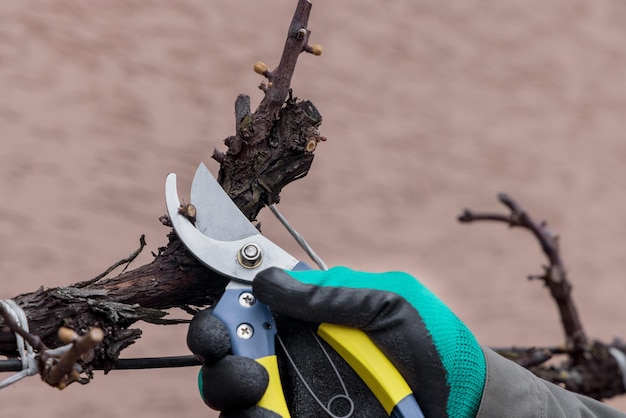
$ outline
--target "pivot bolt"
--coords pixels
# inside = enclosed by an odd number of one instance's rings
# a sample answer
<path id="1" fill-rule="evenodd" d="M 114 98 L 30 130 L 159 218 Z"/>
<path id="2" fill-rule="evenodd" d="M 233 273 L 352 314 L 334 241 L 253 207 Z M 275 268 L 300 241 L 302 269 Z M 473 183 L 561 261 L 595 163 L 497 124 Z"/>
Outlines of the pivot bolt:
<path id="1" fill-rule="evenodd" d="M 261 263 L 262 259 L 262 255 L 261 250 L 257 245 L 252 243 L 248 243 L 243 246 L 240 250 L 238 254 L 238 260 L 241 265 L 246 268 L 254 268 L 258 267 Z"/>
<path id="2" fill-rule="evenodd" d="M 247 340 L 251 338 L 253 336 L 254 332 L 252 325 L 246 323 L 242 323 L 237 327 L 236 332 L 237 336 L 242 339 Z"/>

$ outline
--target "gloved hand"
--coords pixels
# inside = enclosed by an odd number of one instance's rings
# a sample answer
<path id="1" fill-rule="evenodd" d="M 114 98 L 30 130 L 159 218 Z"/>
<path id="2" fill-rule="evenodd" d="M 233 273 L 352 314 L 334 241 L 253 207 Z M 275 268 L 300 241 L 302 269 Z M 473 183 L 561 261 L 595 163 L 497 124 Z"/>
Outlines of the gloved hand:
<path id="1" fill-rule="evenodd" d="M 396 272 L 378 274 L 358 272 L 338 266 L 327 271 L 287 271 L 271 268 L 259 273 L 253 283 L 253 293 L 274 311 L 302 321 L 333 323 L 363 330 L 390 360 L 407 381 L 426 417 L 475 417 L 480 403 L 486 376 L 486 366 L 482 350 L 469 330 L 442 302 L 414 278 L 404 273 Z M 269 380 L 264 369 L 251 359 L 227 355 L 229 347 L 228 335 L 222 323 L 206 311 L 197 315 L 192 322 L 188 336 L 188 343 L 192 351 L 202 358 L 204 364 L 199 379 L 203 399 L 210 407 L 223 411 L 223 417 L 270 417 L 274 414 L 255 405 L 263 394 Z"/>

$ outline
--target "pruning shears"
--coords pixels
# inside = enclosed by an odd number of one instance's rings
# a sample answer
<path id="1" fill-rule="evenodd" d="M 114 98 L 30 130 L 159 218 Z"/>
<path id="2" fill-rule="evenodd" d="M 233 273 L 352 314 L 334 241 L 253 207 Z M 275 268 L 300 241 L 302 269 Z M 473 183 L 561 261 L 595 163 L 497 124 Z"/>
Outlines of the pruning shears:
<path id="1" fill-rule="evenodd" d="M 231 279 L 212 313 L 225 324 L 230 336 L 233 354 L 254 359 L 266 369 L 270 377 L 268 388 L 258 405 L 274 412 L 284 418 L 290 417 L 280 379 L 274 343 L 276 332 L 276 325 L 269 307 L 256 299 L 252 291 L 252 282 L 259 271 L 271 267 L 277 267 L 289 270 L 310 270 L 309 266 L 299 261 L 259 232 L 232 201 L 202 162 L 196 172 L 192 183 L 190 200 L 195 210 L 195 223 L 182 212 L 176 185 L 176 174 L 172 173 L 167 176 L 165 187 L 167 211 L 177 235 L 192 254 L 207 267 Z M 363 331 L 338 325 L 323 323 L 318 328 L 316 333 L 343 357 L 364 381 L 390 416 L 397 418 L 424 417 L 407 383 L 394 366 Z"/>

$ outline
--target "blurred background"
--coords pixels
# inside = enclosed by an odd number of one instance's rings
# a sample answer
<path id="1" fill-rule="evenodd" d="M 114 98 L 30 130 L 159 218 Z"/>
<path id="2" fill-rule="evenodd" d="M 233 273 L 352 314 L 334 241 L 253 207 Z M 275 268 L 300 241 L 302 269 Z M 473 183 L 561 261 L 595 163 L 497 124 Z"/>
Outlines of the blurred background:
<path id="1" fill-rule="evenodd" d="M 375 271 L 404 270 L 420 278 L 457 312 L 484 345 L 561 345 L 563 336 L 554 303 L 539 282 L 527 282 L 527 275 L 540 273 L 544 258 L 531 234 L 496 224 L 461 225 L 455 220 L 464 208 L 505 212 L 496 199 L 497 192 L 507 192 L 538 219 L 545 219 L 561 237 L 562 252 L 588 336 L 606 341 L 624 333 L 625 295 L 626 187 L 626 48 L 626 3 L 618 0 L 495 1 L 369 0 L 315 0 L 310 20 L 311 42 L 323 45 L 323 56 L 302 55 L 292 85 L 295 96 L 313 101 L 325 119 L 320 132 L 329 139 L 318 146 L 310 175 L 284 189 L 280 210 L 329 264 Z M 272 68 L 278 63 L 296 1 L 279 0 L 250 1 L 5 0 L 0 3 L 0 298 L 9 298 L 18 294 L 92 278 L 137 248 L 140 235 L 145 233 L 148 246 L 135 265 L 151 262 L 150 252 L 165 244 L 168 231 L 157 220 L 164 212 L 164 178 L 170 171 L 179 174 L 179 190 L 187 192 L 197 164 L 204 160 L 215 174 L 218 165 L 209 158 L 214 148 L 224 150 L 223 139 L 234 133 L 234 101 L 239 92 L 251 95 L 253 109 L 262 97 L 252 65 L 261 59 Z M 197 396 L 195 369 L 99 373 L 85 388 L 74 384 L 62 392 L 44 386 L 36 376 L 0 392 L 0 408 L 4 417 L 56 416 L 88 409 L 91 417 L 214 417 Z M 140 324 L 146 336 L 124 353 L 126 357 L 186 354 L 185 327 L 162 328 Z M 265 235 L 295 254 L 304 257 L 284 229 L 267 212 L 260 215 Z M 610 402 L 626 412 L 625 399 Z"/>

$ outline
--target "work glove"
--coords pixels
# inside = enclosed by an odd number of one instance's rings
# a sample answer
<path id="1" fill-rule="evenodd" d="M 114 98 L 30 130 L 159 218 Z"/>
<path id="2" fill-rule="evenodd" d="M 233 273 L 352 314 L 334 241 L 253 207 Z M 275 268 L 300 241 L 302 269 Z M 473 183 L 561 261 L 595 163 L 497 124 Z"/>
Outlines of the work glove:
<path id="1" fill-rule="evenodd" d="M 407 382 L 426 417 L 475 417 L 479 407 L 486 377 L 486 365 L 482 349 L 466 326 L 439 299 L 412 276 L 401 272 L 377 273 L 364 273 L 341 267 L 336 267 L 326 271 L 285 271 L 276 267 L 259 272 L 253 283 L 253 294 L 276 313 L 307 322 L 336 324 L 363 330 L 394 365 Z M 223 324 L 208 311 L 203 311 L 194 317 L 188 335 L 188 346 L 204 363 L 199 376 L 199 385 L 202 397 L 207 405 L 222 412 L 222 417 L 277 417 L 274 413 L 255 405 L 262 396 L 269 381 L 266 370 L 252 359 L 228 355 L 229 345 L 228 334 Z"/>

